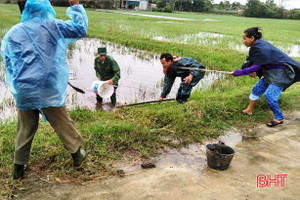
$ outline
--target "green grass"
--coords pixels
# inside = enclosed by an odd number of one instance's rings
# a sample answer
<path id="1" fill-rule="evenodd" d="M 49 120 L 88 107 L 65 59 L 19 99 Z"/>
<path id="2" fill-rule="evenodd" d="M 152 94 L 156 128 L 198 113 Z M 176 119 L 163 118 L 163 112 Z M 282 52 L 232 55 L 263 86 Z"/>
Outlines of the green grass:
<path id="1" fill-rule="evenodd" d="M 231 127 L 238 127 L 243 130 L 270 119 L 273 117 L 264 98 L 257 102 L 254 115 L 250 117 L 241 115 L 241 109 L 246 107 L 251 90 L 257 79 L 246 77 L 233 78 L 228 76 L 224 79 L 217 81 L 204 91 L 194 91 L 188 103 L 181 105 L 171 102 L 123 108 L 113 112 L 92 111 L 78 108 L 69 112 L 84 140 L 84 145 L 89 157 L 83 171 L 77 172 L 72 167 L 71 157 L 49 124 L 41 122 L 33 142 L 29 166 L 33 173 L 42 176 L 48 173 L 58 177 L 68 178 L 72 182 L 90 180 L 103 176 L 116 173 L 111 165 L 125 158 L 139 156 L 143 158 L 148 158 L 157 155 L 159 149 L 166 146 L 179 147 L 195 142 L 202 142 L 204 138 L 215 138 Z M 89 22 L 88 37 L 99 38 L 103 41 L 109 41 L 132 48 L 146 50 L 150 54 L 158 55 L 163 52 L 169 52 L 175 55 L 194 57 L 202 63 L 212 69 L 231 71 L 240 67 L 248 53 L 229 48 L 229 43 L 243 45 L 241 36 L 244 29 L 253 26 L 262 26 L 264 38 L 276 45 L 287 46 L 300 44 L 299 38 L 300 32 L 299 21 L 291 20 L 258 19 L 224 15 L 220 15 L 185 13 L 145 13 L 150 14 L 192 19 L 196 21 L 183 21 L 117 14 L 88 10 Z M 11 176 L 16 128 L 16 121 L 0 122 L 0 173 L 1 197 L 9 197 L 14 191 L 18 191 L 17 186 L 29 187 L 11 182 Z M 21 20 L 17 5 L 0 4 L 0 40 L 10 27 Z M 285 111 L 300 109 L 300 105 L 297 100 L 300 96 L 300 86 L 298 82 L 281 95 L 280 106 Z M 219 45 L 213 46 L 209 45 L 216 39 L 207 37 L 208 45 L 199 45 L 194 40 L 183 44 L 176 42 L 176 38 L 182 38 L 187 34 L 196 34 L 200 32 L 218 33 L 226 36 L 217 40 Z M 65 8 L 56 7 L 57 18 L 66 20 Z M 154 40 L 155 35 L 170 39 L 172 42 L 166 42 Z M 203 19 L 212 19 L 216 21 L 208 21 Z"/>

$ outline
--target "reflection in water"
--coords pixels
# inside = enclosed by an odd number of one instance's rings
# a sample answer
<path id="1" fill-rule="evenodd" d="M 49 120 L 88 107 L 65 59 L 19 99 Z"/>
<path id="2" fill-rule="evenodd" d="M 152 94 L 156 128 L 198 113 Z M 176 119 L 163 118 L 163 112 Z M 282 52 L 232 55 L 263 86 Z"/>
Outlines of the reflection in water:
<path id="1" fill-rule="evenodd" d="M 225 35 L 216 33 L 202 32 L 201 32 L 194 34 L 190 34 L 180 35 L 173 38 L 168 38 L 161 36 L 156 36 L 152 38 L 155 40 L 171 42 L 174 42 L 186 44 L 195 44 L 209 46 L 215 46 L 222 43 L 224 41 L 221 39 L 225 37 Z"/>
<path id="2" fill-rule="evenodd" d="M 119 105 L 125 103 L 127 104 L 155 100 L 159 98 L 163 84 L 163 76 L 162 67 L 159 60 L 159 55 L 151 55 L 147 52 L 133 49 L 109 43 L 103 43 L 98 39 L 94 39 L 84 38 L 86 39 L 79 40 L 68 49 L 68 61 L 70 69 L 69 80 L 71 84 L 85 91 L 85 94 L 78 93 L 68 86 L 67 91 L 67 100 L 66 104 L 68 108 L 73 108 L 78 106 L 82 107 L 86 107 L 91 109 L 95 109 L 96 97 L 91 87 L 93 82 L 97 80 L 94 69 L 94 61 L 98 47 L 104 45 L 107 47 L 108 55 L 112 55 L 119 65 L 121 70 L 121 77 L 117 91 L 117 100 Z M 5 119 L 9 116 L 15 115 L 15 109 L 12 96 L 4 82 L 4 72 L 2 69 L 1 74 L 2 78 L 0 82 L 1 92 L 1 111 L 0 118 Z M 195 88 L 200 91 L 217 79 L 222 78 L 222 74 L 206 73 L 205 77 L 198 84 Z M 168 96 L 168 98 L 174 98 L 180 83 L 180 79 L 177 77 L 171 92 Z M 110 101 L 110 99 L 103 99 L 104 103 L 102 109 L 107 110 L 111 109 L 107 105 Z M 3 63 L 1 68 L 4 69 Z"/>
<path id="3" fill-rule="evenodd" d="M 213 46 L 217 47 L 218 46 L 224 48 L 229 48 L 235 50 L 246 52 L 250 51 L 249 50 L 246 46 L 241 43 L 237 43 L 232 40 L 232 36 L 225 35 L 216 33 L 202 32 L 198 32 L 200 33 L 192 34 L 179 35 L 177 36 L 172 38 L 168 38 L 163 36 L 156 36 L 151 39 L 162 41 L 170 42 L 174 42 L 184 44 L 193 44 L 207 46 Z M 278 48 L 287 54 L 292 57 L 300 57 L 300 47 L 299 45 L 289 44 L 289 46 L 280 45 L 276 45 Z M 224 38 L 228 38 L 225 40 L 230 42 L 228 42 L 224 43 Z"/>
<path id="4" fill-rule="evenodd" d="M 131 49 L 109 43 L 104 44 L 98 39 L 83 39 L 76 42 L 76 44 L 69 59 L 70 71 L 72 74 L 70 82 L 85 91 L 85 95 L 77 94 L 76 102 L 72 100 L 68 105 L 77 105 L 86 106 L 93 109 L 95 102 L 95 95 L 91 89 L 91 84 L 96 78 L 94 68 L 94 61 L 96 53 L 98 47 L 105 45 L 107 48 L 108 54 L 114 57 L 121 69 L 121 77 L 117 91 L 117 101 L 120 103 L 132 103 L 155 100 L 160 96 L 161 90 L 163 83 L 163 74 L 161 65 L 159 59 L 159 55 L 150 55 L 148 52 Z M 204 79 L 200 81 L 196 88 L 203 88 L 207 85 L 211 84 L 215 79 L 221 78 L 219 74 L 207 73 Z M 172 90 L 168 97 L 170 98 L 174 98 L 180 83 L 179 77 L 175 82 Z M 69 94 L 74 92 L 69 89 Z M 109 98 L 103 101 L 110 101 Z"/>
<path id="5" fill-rule="evenodd" d="M 110 10 L 95 9 L 97 10 L 95 11 L 102 12 L 110 12 L 120 14 L 128 15 L 132 15 L 146 17 L 154 18 L 165 19 L 179 20 L 188 21 L 195 21 L 195 19 L 184 18 L 174 17 L 165 16 L 157 15 L 144 14 L 140 13 L 126 12 L 121 12 Z"/>

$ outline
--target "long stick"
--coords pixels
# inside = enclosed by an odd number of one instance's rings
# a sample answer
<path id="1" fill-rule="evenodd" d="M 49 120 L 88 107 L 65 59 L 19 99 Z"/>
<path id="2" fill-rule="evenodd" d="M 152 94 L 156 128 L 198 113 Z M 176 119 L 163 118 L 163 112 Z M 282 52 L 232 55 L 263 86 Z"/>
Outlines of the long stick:
<path id="1" fill-rule="evenodd" d="M 130 104 L 126 105 L 118 106 L 118 108 L 123 107 L 133 106 L 145 104 L 154 103 L 161 103 L 156 100 L 153 101 L 149 101 L 137 103 Z M 174 98 L 170 98 L 172 99 L 164 99 L 161 101 L 172 101 L 176 99 Z"/>
<path id="2" fill-rule="evenodd" d="M 190 70 L 195 70 L 202 71 L 213 72 L 220 73 L 229 74 L 232 72 L 224 71 L 211 70 L 207 69 L 196 68 L 184 67 L 179 67 L 179 69 Z"/>
<path id="3" fill-rule="evenodd" d="M 80 93 L 86 94 L 85 93 L 82 89 L 81 89 L 74 86 L 69 82 L 68 81 L 68 85 L 69 85 L 76 91 Z"/>

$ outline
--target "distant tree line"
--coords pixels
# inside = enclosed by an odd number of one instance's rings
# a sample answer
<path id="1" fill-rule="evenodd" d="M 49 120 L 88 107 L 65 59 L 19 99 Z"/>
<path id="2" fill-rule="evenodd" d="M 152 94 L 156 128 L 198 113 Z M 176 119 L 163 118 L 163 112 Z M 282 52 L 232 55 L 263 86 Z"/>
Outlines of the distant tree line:
<path id="1" fill-rule="evenodd" d="M 218 4 L 214 4 L 214 0 L 149 0 L 149 3 L 156 4 L 156 8 L 153 9 L 153 11 L 167 12 L 179 11 L 192 12 L 207 12 L 221 14 L 228 14 L 243 15 L 247 17 L 271 18 L 286 19 L 300 19 L 300 9 L 288 10 L 284 9 L 283 7 L 278 5 L 272 0 L 267 0 L 266 2 L 262 2 L 259 0 L 248 0 L 246 5 L 242 5 L 238 2 L 230 3 L 228 0 L 222 1 Z M 93 8 L 112 9 L 116 9 L 116 6 L 120 4 L 120 0 L 80 0 L 80 3 L 86 7 Z M 51 4 L 55 6 L 67 6 L 69 5 L 67 0 L 50 0 Z M 18 0 L 2 0 L 2 2 L 9 3 L 16 3 Z M 282 0 L 280 1 L 284 2 L 287 0 Z"/>
<path id="2" fill-rule="evenodd" d="M 226 14 L 226 13 L 231 14 L 239 14 L 243 15 L 247 17 L 273 18 L 284 19 L 300 19 L 300 10 L 295 9 L 290 11 L 285 9 L 281 6 L 279 6 L 272 0 L 267 0 L 265 3 L 258 0 L 249 0 L 245 5 L 241 5 L 238 1 L 231 4 L 228 0 L 226 1 L 222 1 L 218 4 L 214 4 L 214 0 L 152 0 L 152 3 L 155 3 L 157 7 L 156 7 L 155 11 L 170 12 L 176 11 L 197 12 L 208 12 Z"/>
<path id="3" fill-rule="evenodd" d="M 295 9 L 290 11 L 286 10 L 281 6 L 279 6 L 273 2 L 275 1 L 273 0 L 268 0 L 264 3 L 259 1 L 260 0 L 248 0 L 246 7 L 244 11 L 244 16 L 249 17 L 256 17 L 269 18 L 288 19 L 300 19 L 300 10 L 295 10 Z"/>

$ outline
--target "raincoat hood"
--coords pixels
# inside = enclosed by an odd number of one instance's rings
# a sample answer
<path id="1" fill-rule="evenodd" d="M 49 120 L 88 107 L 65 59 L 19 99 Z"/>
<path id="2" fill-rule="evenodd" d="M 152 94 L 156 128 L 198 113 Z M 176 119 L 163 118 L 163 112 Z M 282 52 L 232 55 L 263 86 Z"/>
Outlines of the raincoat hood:
<path id="1" fill-rule="evenodd" d="M 33 19 L 34 18 L 38 17 L 41 19 L 47 19 L 45 20 L 51 19 L 55 19 L 56 15 L 54 10 L 49 0 L 27 0 L 25 7 L 22 14 L 21 22 L 25 22 Z"/>

